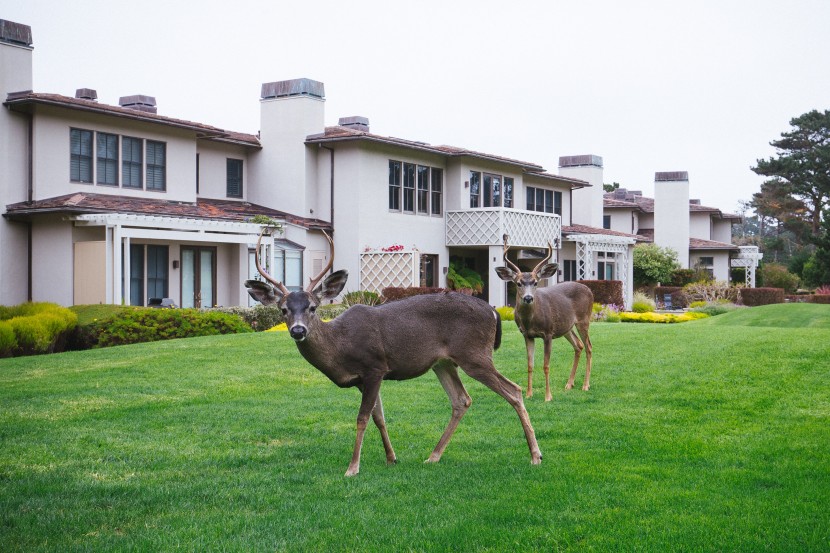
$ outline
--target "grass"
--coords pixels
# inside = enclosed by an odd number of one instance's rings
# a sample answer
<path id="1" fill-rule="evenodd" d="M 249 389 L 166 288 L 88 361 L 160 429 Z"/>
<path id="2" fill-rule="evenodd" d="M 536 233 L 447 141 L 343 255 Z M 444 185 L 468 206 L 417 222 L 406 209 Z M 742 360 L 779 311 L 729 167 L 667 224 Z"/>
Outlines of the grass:
<path id="1" fill-rule="evenodd" d="M 389 430 L 400 463 L 387 468 L 377 430 L 367 430 L 360 476 L 343 478 L 353 444 L 358 392 L 338 389 L 301 359 L 285 333 L 264 333 L 179 340 L 0 361 L 0 551 L 828 551 L 830 542 L 830 308 L 808 303 L 748 309 L 682 325 L 592 325 L 595 360 L 591 392 L 581 392 L 581 368 L 574 391 L 563 392 L 572 353 L 566 341 L 554 342 L 554 401 L 543 403 L 541 369 L 535 373 L 536 395 L 526 402 L 545 459 L 532 467 L 516 413 L 495 394 L 462 376 L 474 402 L 439 464 L 423 464 L 449 418 L 449 402 L 434 376 L 384 384 L 383 395 Z M 525 385 L 523 340 L 512 324 L 505 324 L 505 335 L 495 363 L 513 381 Z"/>

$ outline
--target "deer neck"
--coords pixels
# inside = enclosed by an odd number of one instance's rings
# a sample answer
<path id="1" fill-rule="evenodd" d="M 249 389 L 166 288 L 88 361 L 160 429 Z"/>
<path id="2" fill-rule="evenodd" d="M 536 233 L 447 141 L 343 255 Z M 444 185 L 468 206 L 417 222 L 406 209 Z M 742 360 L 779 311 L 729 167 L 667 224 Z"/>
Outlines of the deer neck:
<path id="1" fill-rule="evenodd" d="M 331 324 L 316 320 L 312 326 L 305 340 L 296 343 L 298 350 L 307 361 L 339 386 L 344 387 L 353 386 L 357 376 L 343 368 L 338 336 Z"/>

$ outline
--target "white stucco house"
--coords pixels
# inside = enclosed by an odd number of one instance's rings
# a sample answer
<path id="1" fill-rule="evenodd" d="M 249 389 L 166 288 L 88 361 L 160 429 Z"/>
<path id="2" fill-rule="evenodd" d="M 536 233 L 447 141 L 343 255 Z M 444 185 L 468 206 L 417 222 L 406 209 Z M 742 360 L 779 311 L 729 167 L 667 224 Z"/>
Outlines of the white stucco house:
<path id="1" fill-rule="evenodd" d="M 754 286 L 755 270 L 762 256 L 756 247 L 737 246 L 731 243 L 732 225 L 740 221 L 740 215 L 727 213 L 717 208 L 702 206 L 700 200 L 690 198 L 689 176 L 687 171 L 655 172 L 654 198 L 645 197 L 640 190 L 617 189 L 604 195 L 604 227 L 641 236 L 645 242 L 652 242 L 664 248 L 670 248 L 677 252 L 681 268 L 696 268 L 704 271 L 717 280 L 730 281 L 730 267 L 744 267 L 746 271 L 746 285 Z"/>
<path id="2" fill-rule="evenodd" d="M 479 273 L 486 284 L 481 296 L 495 306 L 512 303 L 509 287 L 493 272 L 502 262 L 503 243 L 508 241 L 512 261 L 522 267 L 534 267 L 552 243 L 560 269 L 557 280 L 596 279 L 622 280 L 627 305 L 633 293 L 632 249 L 648 225 L 630 223 L 634 216 L 647 221 L 646 211 L 633 201 L 628 214 L 609 206 L 603 191 L 603 159 L 595 155 L 561 156 L 555 174 L 539 164 L 451 146 L 429 144 L 372 133 L 366 116 L 341 117 L 327 125 L 324 84 L 307 78 L 263 83 L 260 96 L 260 127 L 257 133 L 243 133 L 162 115 L 155 97 L 141 94 L 122 95 L 117 106 L 100 103 L 95 89 L 78 88 L 74 96 L 32 91 L 32 32 L 26 25 L 0 20 L 0 163 L 0 305 L 33 300 L 63 304 L 110 303 L 146 305 L 151 298 L 169 297 L 179 306 L 249 305 L 243 281 L 255 276 L 254 248 L 261 226 L 250 221 L 259 214 L 281 222 L 283 233 L 265 237 L 264 254 L 269 271 L 291 288 L 299 288 L 326 263 L 329 252 L 322 230 L 335 236 L 335 268 L 350 271 L 348 290 L 380 290 L 387 286 L 445 286 L 450 263 L 463 264 Z M 729 245 L 728 229 L 719 229 L 708 238 Z M 698 223 L 690 220 L 690 236 L 696 236 Z"/>

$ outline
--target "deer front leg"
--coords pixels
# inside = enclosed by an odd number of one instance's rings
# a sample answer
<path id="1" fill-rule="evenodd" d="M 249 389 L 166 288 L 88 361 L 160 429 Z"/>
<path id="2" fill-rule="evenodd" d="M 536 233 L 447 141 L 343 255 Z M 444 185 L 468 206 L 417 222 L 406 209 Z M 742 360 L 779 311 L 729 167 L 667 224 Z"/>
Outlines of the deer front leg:
<path id="1" fill-rule="evenodd" d="M 374 408 L 372 411 L 372 417 L 381 434 L 381 436 L 386 454 L 387 464 L 391 464 L 398 463 L 387 432 L 381 397 L 378 392 L 377 400 Z"/>
<path id="2" fill-rule="evenodd" d="M 364 382 L 359 388 L 362 393 L 362 398 L 357 420 L 357 428 L 355 445 L 351 461 L 345 475 L 346 477 L 353 476 L 359 473 L 360 459 L 362 444 L 365 431 L 370 415 L 375 408 L 378 399 L 381 380 L 377 380 L 377 382 Z"/>
<path id="3" fill-rule="evenodd" d="M 534 339 L 527 336 L 525 336 L 527 359 L 528 381 L 526 393 L 526 397 L 528 398 L 532 397 L 532 377 L 535 355 L 535 344 Z"/>
<path id="4" fill-rule="evenodd" d="M 546 336 L 543 340 L 544 346 L 544 355 L 543 368 L 545 380 L 545 401 L 552 401 L 552 395 L 550 385 L 550 362 L 552 338 Z"/>

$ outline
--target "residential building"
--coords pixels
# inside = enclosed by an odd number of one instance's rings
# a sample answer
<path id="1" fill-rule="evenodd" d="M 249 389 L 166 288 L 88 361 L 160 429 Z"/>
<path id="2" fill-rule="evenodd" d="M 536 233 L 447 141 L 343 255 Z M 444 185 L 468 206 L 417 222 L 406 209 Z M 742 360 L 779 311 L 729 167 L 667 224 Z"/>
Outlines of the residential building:
<path id="1" fill-rule="evenodd" d="M 171 298 L 179 306 L 248 305 L 243 280 L 258 276 L 253 262 L 260 225 L 251 219 L 259 214 L 278 222 L 283 231 L 265 236 L 262 251 L 266 269 L 292 289 L 298 289 L 327 262 L 329 251 L 322 230 L 334 236 L 335 269 L 350 270 L 349 290 L 380 290 L 387 286 L 445 286 L 449 265 L 462 264 L 480 273 L 486 286 L 480 295 L 495 306 L 513 301 L 509 286 L 498 278 L 493 269 L 503 264 L 503 247 L 508 244 L 512 262 L 529 269 L 541 260 L 549 243 L 561 268 L 556 280 L 622 279 L 628 303 L 632 292 L 631 254 L 637 232 L 602 227 L 602 158 L 596 155 L 562 156 L 556 174 L 535 163 L 450 146 L 434 145 L 372 133 L 366 116 L 341 117 L 336 125 L 326 126 L 324 84 L 307 78 L 263 83 L 260 96 L 261 122 L 255 135 L 162 115 L 156 98 L 145 94 L 122 95 L 118 106 L 100 103 L 95 89 L 78 88 L 74 97 L 32 90 L 32 35 L 29 26 L 0 20 L 0 93 L 5 100 L 0 117 L 2 169 L 0 179 L 0 305 L 30 300 L 63 304 L 102 303 L 145 305 L 153 298 Z"/>

